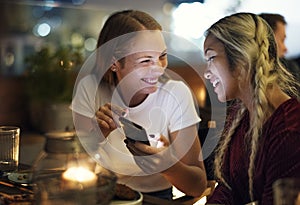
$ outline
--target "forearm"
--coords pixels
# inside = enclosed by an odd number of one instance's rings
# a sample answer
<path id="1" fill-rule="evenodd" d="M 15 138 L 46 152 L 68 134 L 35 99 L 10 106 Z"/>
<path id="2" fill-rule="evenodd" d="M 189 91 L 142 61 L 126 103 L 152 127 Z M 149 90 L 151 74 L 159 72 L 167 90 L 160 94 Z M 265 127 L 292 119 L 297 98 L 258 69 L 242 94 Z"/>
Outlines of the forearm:
<path id="1" fill-rule="evenodd" d="M 207 186 L 206 174 L 204 169 L 197 166 L 194 166 L 188 165 L 180 161 L 174 164 L 174 165 L 163 172 L 162 173 L 163 176 L 179 190 L 187 195 L 197 197 L 201 195 L 205 190 Z"/>

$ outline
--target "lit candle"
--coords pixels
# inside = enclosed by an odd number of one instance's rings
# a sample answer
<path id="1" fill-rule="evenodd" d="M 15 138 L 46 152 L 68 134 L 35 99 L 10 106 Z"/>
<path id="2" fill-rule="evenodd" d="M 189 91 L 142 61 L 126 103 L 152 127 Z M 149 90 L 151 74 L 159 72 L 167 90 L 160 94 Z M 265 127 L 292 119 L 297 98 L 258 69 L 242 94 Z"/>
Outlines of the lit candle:
<path id="1" fill-rule="evenodd" d="M 62 175 L 63 183 L 63 188 L 68 189 L 80 189 L 96 186 L 97 181 L 97 177 L 96 174 L 89 170 L 83 167 L 70 167 L 72 168 L 68 168 Z"/>

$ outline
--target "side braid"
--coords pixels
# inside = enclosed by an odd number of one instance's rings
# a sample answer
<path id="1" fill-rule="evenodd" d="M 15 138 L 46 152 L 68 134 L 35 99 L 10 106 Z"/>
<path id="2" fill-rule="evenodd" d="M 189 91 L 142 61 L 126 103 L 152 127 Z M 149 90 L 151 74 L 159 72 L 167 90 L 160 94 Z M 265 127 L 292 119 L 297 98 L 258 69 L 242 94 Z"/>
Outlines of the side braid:
<path id="1" fill-rule="evenodd" d="M 221 138 L 221 140 L 218 147 L 217 146 L 215 161 L 214 159 L 215 170 L 215 174 L 219 180 L 223 183 L 230 189 L 231 189 L 230 185 L 227 182 L 223 174 L 222 170 L 224 163 L 225 154 L 228 148 L 232 137 L 235 132 L 236 128 L 239 126 L 240 122 L 243 117 L 246 110 L 244 107 L 238 110 L 236 118 L 233 121 L 228 130 L 224 132 Z"/>
<path id="2" fill-rule="evenodd" d="M 267 27 L 263 24 L 262 20 L 253 15 L 253 19 L 256 24 L 255 40 L 258 47 L 258 53 L 256 65 L 254 69 L 252 69 L 255 81 L 254 86 L 253 99 L 252 109 L 253 107 L 253 113 L 250 119 L 251 123 L 250 124 L 249 134 L 250 138 L 250 155 L 248 172 L 249 180 L 249 192 L 251 200 L 254 200 L 253 191 L 253 178 L 255 167 L 255 161 L 260 139 L 262 132 L 262 128 L 267 119 L 269 118 L 274 109 L 269 104 L 267 96 L 267 90 L 268 86 L 273 85 L 278 77 L 271 75 L 274 65 L 272 61 L 270 61 L 269 50 L 269 36 L 265 36 L 270 33 Z"/>

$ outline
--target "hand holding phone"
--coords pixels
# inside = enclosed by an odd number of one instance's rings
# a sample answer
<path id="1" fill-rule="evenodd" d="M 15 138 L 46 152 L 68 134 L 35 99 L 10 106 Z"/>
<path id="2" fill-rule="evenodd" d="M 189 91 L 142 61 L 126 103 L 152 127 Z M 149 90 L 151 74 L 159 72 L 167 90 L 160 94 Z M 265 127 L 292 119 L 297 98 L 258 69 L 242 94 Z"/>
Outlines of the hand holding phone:
<path id="1" fill-rule="evenodd" d="M 150 142 L 149 142 L 146 130 L 141 126 L 123 117 L 120 117 L 119 120 L 122 124 L 123 129 L 127 139 L 131 141 L 137 141 L 141 142 L 150 146 Z"/>

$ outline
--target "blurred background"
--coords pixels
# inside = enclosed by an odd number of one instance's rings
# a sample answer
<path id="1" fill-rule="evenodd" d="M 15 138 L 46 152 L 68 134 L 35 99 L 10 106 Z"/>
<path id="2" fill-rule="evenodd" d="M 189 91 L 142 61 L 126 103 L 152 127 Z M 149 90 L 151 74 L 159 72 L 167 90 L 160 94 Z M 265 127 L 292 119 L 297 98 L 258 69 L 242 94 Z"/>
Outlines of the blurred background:
<path id="1" fill-rule="evenodd" d="M 71 129 L 72 124 L 65 123 L 69 119 L 70 113 L 63 113 L 67 105 L 59 106 L 56 102 L 70 102 L 70 95 L 73 91 L 68 88 L 76 77 L 76 73 L 84 61 L 95 49 L 99 32 L 105 20 L 112 12 L 123 9 L 138 9 L 148 12 L 160 22 L 165 30 L 181 36 L 202 47 L 203 39 L 203 32 L 213 23 L 226 15 L 241 11 L 257 13 L 266 12 L 278 13 L 284 16 L 287 22 L 287 35 L 286 44 L 288 48 L 287 58 L 299 60 L 300 52 L 300 42 L 298 38 L 300 31 L 300 18 L 299 14 L 300 2 L 296 0 L 268 0 L 264 1 L 258 0 L 202 0 L 196 1 L 188 0 L 50 0 L 0 0 L 0 17 L 1 21 L 0 32 L 0 124 L 11 124 L 18 125 L 25 130 L 37 130 L 42 132 L 51 129 Z M 204 82 L 186 65 L 170 57 L 170 67 L 186 80 L 193 90 L 199 105 L 205 115 L 208 106 L 207 91 Z M 47 119 L 45 110 L 51 111 L 56 110 L 65 114 L 58 118 L 52 116 Z M 192 48 L 174 43 L 175 49 L 184 50 L 189 54 L 195 52 Z M 49 127 L 36 128 L 42 119 L 49 124 L 58 123 Z M 56 104 L 48 104 L 52 99 Z M 42 100 L 44 104 L 35 103 Z M 59 128 L 61 122 L 66 124 Z M 40 106 L 44 111 L 36 109 Z M 201 116 L 209 121 L 209 117 Z M 58 61 L 59 65 L 51 63 Z"/>

